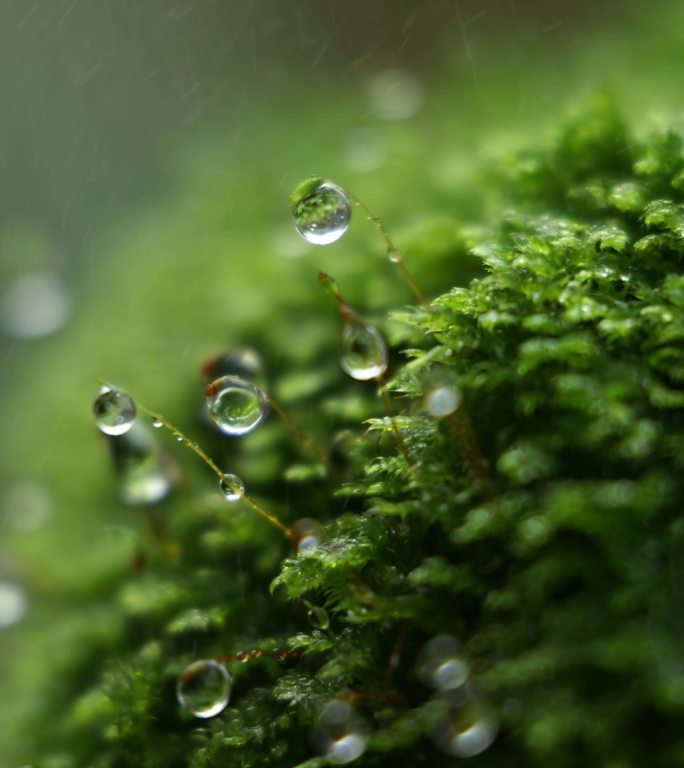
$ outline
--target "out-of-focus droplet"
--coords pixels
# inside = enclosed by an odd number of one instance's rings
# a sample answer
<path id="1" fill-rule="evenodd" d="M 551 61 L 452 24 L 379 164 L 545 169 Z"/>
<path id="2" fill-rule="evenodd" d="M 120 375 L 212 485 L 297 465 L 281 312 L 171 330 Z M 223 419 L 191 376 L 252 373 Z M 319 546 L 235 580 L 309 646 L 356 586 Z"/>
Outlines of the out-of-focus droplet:
<path id="1" fill-rule="evenodd" d="M 71 296 L 63 282 L 54 272 L 38 271 L 25 274 L 17 278 L 6 287 L 0 299 L 0 322 L 4 331 L 13 338 L 29 340 L 47 336 L 61 329 L 69 319 L 71 312 Z"/>
<path id="2" fill-rule="evenodd" d="M 268 399 L 265 393 L 258 387 L 252 383 L 238 376 L 229 375 L 220 378 L 212 382 L 206 389 L 205 394 L 208 413 L 219 430 L 225 434 L 233 436 L 241 436 L 249 433 L 261 422 L 265 415 L 268 403 Z"/>
<path id="3" fill-rule="evenodd" d="M 119 492 L 122 502 L 129 506 L 142 506 L 156 504 L 166 498 L 173 488 L 175 469 L 173 462 L 165 453 L 163 448 L 145 422 L 137 419 L 126 433 L 110 437 L 108 441 L 113 464 L 119 480 Z"/>
<path id="4" fill-rule="evenodd" d="M 117 436 L 126 433 L 132 426 L 136 416 L 136 405 L 130 396 L 117 388 L 108 386 L 102 386 L 99 391 L 93 404 L 93 412 L 97 427 L 105 434 L 111 436 Z"/>
<path id="5" fill-rule="evenodd" d="M 432 688 L 442 691 L 449 691 L 454 690 L 462 686 L 467 682 L 470 672 L 468 664 L 462 656 L 460 645 L 456 639 L 449 635 L 440 635 L 433 638 L 424 645 L 419 654 L 417 662 L 417 668 L 418 674 L 423 683 Z"/>
<path id="6" fill-rule="evenodd" d="M 164 424 L 163 420 L 156 418 L 152 421 L 152 426 L 156 429 L 161 429 L 164 425 Z"/>
<path id="7" fill-rule="evenodd" d="M 326 630 L 330 627 L 330 621 L 328 613 L 324 608 L 317 606 L 312 606 L 307 613 L 307 617 L 310 623 L 315 629 Z"/>
<path id="8" fill-rule="evenodd" d="M 24 590 L 16 583 L 9 581 L 0 581 L 0 629 L 8 628 L 20 622 L 26 613 L 27 607 L 27 599 Z"/>
<path id="9" fill-rule="evenodd" d="M 310 518 L 303 518 L 294 522 L 291 527 L 293 540 L 299 552 L 310 550 L 318 546 L 324 538 L 324 531 L 323 527 L 317 520 Z"/>
<path id="10" fill-rule="evenodd" d="M 18 480 L 9 485 L 3 494 L 0 509 L 4 515 L 8 525 L 15 530 L 25 532 L 31 532 L 39 529 L 52 517 L 54 510 L 54 501 L 47 487 L 37 480 L 26 477 L 26 479 Z"/>
<path id="11" fill-rule="evenodd" d="M 456 411 L 460 404 L 462 399 L 460 391 L 456 386 L 444 383 L 428 389 L 425 394 L 424 401 L 425 408 L 429 414 L 435 418 L 444 418 Z"/>
<path id="12" fill-rule="evenodd" d="M 316 747 L 332 764 L 346 764 L 352 762 L 361 756 L 365 752 L 367 741 L 367 731 L 365 723 L 347 702 L 340 700 L 335 700 L 328 703 L 323 709 L 313 739 Z"/>
<path id="13" fill-rule="evenodd" d="M 480 754 L 490 747 L 494 742 L 498 733 L 498 723 L 489 711 L 479 702 L 474 700 L 461 707 L 452 709 L 446 719 L 437 729 L 434 734 L 435 743 L 444 752 L 457 758 L 469 758 Z"/>
<path id="14" fill-rule="evenodd" d="M 368 84 L 368 98 L 371 109 L 378 118 L 388 121 L 399 121 L 411 118 L 419 111 L 423 104 L 424 98 L 424 90 L 418 78 L 410 72 L 399 69 L 388 69 L 374 76 Z"/>
<path id="15" fill-rule="evenodd" d="M 178 701 L 182 707 L 198 718 L 207 719 L 215 716 L 224 710 L 229 701 L 231 691 L 232 681 L 230 674 L 224 666 L 215 660 L 199 660 L 189 665 L 178 677 L 176 691 Z"/>
<path id="16" fill-rule="evenodd" d="M 331 182 L 316 177 L 302 182 L 296 189 L 291 198 L 291 209 L 296 230 L 307 242 L 318 245 L 325 245 L 335 242 L 347 231 L 351 217 L 351 204 L 344 190 Z"/>
<path id="17" fill-rule="evenodd" d="M 344 154 L 348 167 L 355 172 L 370 172 L 378 169 L 385 161 L 387 157 L 387 147 L 381 135 L 378 131 L 368 127 L 361 127 L 352 131 L 346 139 Z"/>
<path id="18" fill-rule="evenodd" d="M 223 376 L 237 376 L 249 380 L 257 380 L 263 373 L 263 361 L 260 354 L 254 349 L 250 347 L 238 347 L 208 360 L 202 365 L 201 373 L 204 378 L 211 381 Z"/>
<path id="19" fill-rule="evenodd" d="M 241 478 L 233 474 L 226 473 L 222 477 L 219 483 L 220 489 L 225 498 L 229 502 L 234 502 L 239 501 L 244 494 L 245 490 L 245 485 Z"/>
<path id="20" fill-rule="evenodd" d="M 339 351 L 339 359 L 341 367 L 348 375 L 357 380 L 367 380 L 376 379 L 382 376 L 388 367 L 388 353 L 386 344 L 380 332 L 372 326 L 366 325 L 360 322 L 344 322 Z"/>

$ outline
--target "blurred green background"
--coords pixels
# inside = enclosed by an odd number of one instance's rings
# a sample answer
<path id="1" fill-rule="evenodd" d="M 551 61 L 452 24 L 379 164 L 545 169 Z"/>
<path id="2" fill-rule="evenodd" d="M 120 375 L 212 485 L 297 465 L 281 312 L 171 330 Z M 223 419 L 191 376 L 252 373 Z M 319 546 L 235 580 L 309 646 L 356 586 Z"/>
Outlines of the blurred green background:
<path id="1" fill-rule="evenodd" d="M 0 1 L 0 323 L 0 388 L 0 683 L 0 757 L 3 764 L 31 758 L 13 737 L 17 721 L 28 716 L 60 652 L 60 638 L 74 610 L 97 613 L 87 597 L 122 567 L 140 524 L 134 511 L 120 509 L 105 450 L 89 418 L 98 375 L 121 384 L 192 431 L 196 413 L 176 414 L 179 400 L 191 404 L 200 391 L 197 369 L 204 358 L 233 345 L 267 338 L 274 365 L 294 372 L 279 384 L 284 394 L 306 390 L 296 372 L 308 355 L 291 340 L 320 321 L 299 311 L 301 296 L 317 294 L 316 270 L 330 271 L 369 316 L 412 301 L 382 256 L 370 227 L 357 226 L 343 243 L 319 251 L 297 240 L 288 217 L 287 197 L 298 180 L 315 171 L 347 185 L 382 215 L 431 295 L 468 277 L 468 265 L 435 275 L 421 245 L 427 240 L 451 248 L 455 223 L 483 223 L 500 208 L 496 173 L 514 149 L 546 140 L 561 115 L 594 89 L 610 89 L 621 109 L 642 132 L 663 122 L 678 123 L 684 13 L 676 3 L 582 2 L 382 0 L 378 2 L 186 1 Z M 334 339 L 335 319 L 320 296 L 321 334 Z M 366 271 L 368 249 L 378 256 L 377 270 Z"/>

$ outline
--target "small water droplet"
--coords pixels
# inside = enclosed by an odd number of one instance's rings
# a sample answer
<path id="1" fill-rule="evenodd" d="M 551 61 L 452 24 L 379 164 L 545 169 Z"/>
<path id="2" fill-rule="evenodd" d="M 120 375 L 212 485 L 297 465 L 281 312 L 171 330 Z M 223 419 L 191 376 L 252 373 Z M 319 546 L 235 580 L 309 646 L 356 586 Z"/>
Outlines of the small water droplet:
<path id="1" fill-rule="evenodd" d="M 460 644 L 450 635 L 439 635 L 427 642 L 423 647 L 418 657 L 417 666 L 418 675 L 423 682 L 430 687 L 443 691 L 454 690 L 464 685 L 469 677 L 469 666 L 461 655 Z"/>
<path id="2" fill-rule="evenodd" d="M 213 717 L 223 711 L 229 702 L 232 682 L 230 674 L 223 665 L 214 660 L 199 660 L 189 665 L 178 677 L 176 688 L 177 699 L 181 706 L 198 718 L 206 719 Z"/>
<path id="3" fill-rule="evenodd" d="M 476 701 L 472 701 L 464 706 L 452 709 L 446 719 L 434 734 L 434 739 L 438 747 L 447 754 L 460 758 L 469 758 L 480 754 L 490 747 L 494 742 L 498 733 L 498 723 L 488 710 Z"/>
<path id="4" fill-rule="evenodd" d="M 324 535 L 324 530 L 322 525 L 314 519 L 310 518 L 303 518 L 294 522 L 291 527 L 293 539 L 299 552 L 310 550 L 319 545 L 323 539 Z"/>
<path id="5" fill-rule="evenodd" d="M 328 613 L 323 607 L 313 606 L 307 611 L 307 617 L 310 623 L 315 629 L 326 630 L 330 627 L 330 621 Z"/>
<path id="6" fill-rule="evenodd" d="M 311 244 L 325 245 L 335 242 L 347 231 L 351 217 L 351 204 L 343 189 L 332 183 L 318 178 L 312 178 L 301 183 L 296 189 L 291 198 L 291 209 L 296 229 L 303 238 Z"/>
<path id="7" fill-rule="evenodd" d="M 164 423 L 161 419 L 155 418 L 152 423 L 152 425 L 155 429 L 159 429 L 163 427 Z"/>
<path id="8" fill-rule="evenodd" d="M 219 483 L 219 487 L 225 498 L 229 502 L 234 502 L 239 501 L 244 494 L 245 490 L 244 482 L 237 475 L 226 473 L 222 477 Z"/>
<path id="9" fill-rule="evenodd" d="M 27 607 L 27 599 L 24 590 L 18 585 L 10 581 L 0 581 L 0 629 L 4 629 L 19 623 L 26 613 Z"/>
<path id="10" fill-rule="evenodd" d="M 100 431 L 107 435 L 116 436 L 124 434 L 131 428 L 136 416 L 136 405 L 130 396 L 115 387 L 103 386 L 99 391 L 93 405 L 93 411 L 96 424 Z"/>
<path id="11" fill-rule="evenodd" d="M 424 401 L 425 408 L 429 414 L 435 418 L 444 418 L 457 410 L 461 402 L 462 397 L 458 388 L 454 386 L 446 384 L 442 384 L 426 390 Z"/>
<path id="12" fill-rule="evenodd" d="M 359 322 L 345 322 L 343 328 L 339 351 L 339 360 L 342 368 L 348 375 L 357 380 L 369 380 L 381 377 L 387 369 L 388 363 L 388 353 L 385 341 L 377 329 Z"/>
<path id="13" fill-rule="evenodd" d="M 326 704 L 322 711 L 314 737 L 314 742 L 317 749 L 322 754 L 333 764 L 347 764 L 357 759 L 365 752 L 367 741 L 367 731 L 366 724 L 347 702 L 340 700 L 335 700 Z"/>
<path id="14" fill-rule="evenodd" d="M 252 383 L 238 376 L 223 376 L 210 384 L 205 391 L 208 413 L 220 431 L 227 435 L 238 436 L 248 434 L 261 422 L 265 415 L 268 402 L 266 394 L 258 387 Z"/>

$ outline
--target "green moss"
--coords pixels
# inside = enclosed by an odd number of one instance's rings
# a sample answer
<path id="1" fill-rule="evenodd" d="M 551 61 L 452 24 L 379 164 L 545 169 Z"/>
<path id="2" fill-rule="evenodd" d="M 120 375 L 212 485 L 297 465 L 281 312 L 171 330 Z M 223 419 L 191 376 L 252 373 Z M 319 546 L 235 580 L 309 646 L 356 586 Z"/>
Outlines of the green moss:
<path id="1" fill-rule="evenodd" d="M 397 167 L 380 179 L 348 185 L 388 218 L 420 283 L 436 290 L 428 307 L 404 307 L 411 297 L 382 255 L 382 244 L 357 216 L 346 240 L 315 256 L 294 240 L 276 173 L 237 159 L 239 185 L 200 169 L 188 188 L 114 246 L 107 271 L 69 336 L 23 370 L 31 385 L 12 402 L 27 428 L 16 432 L 14 474 L 37 470 L 32 436 L 41 429 L 49 446 L 60 429 L 34 408 L 37 381 L 50 369 L 50 392 L 67 392 L 59 402 L 73 452 L 54 451 L 40 477 L 58 491 L 62 525 L 18 549 L 28 560 L 45 563 L 30 579 L 39 606 L 26 635 L 40 651 L 7 677 L 32 689 L 15 714 L 16 758 L 47 768 L 266 766 L 323 765 L 310 741 L 324 704 L 341 695 L 351 698 L 369 726 L 368 749 L 356 764 L 453 763 L 432 741 L 453 706 L 423 683 L 416 665 L 422 646 L 437 634 L 456 636 L 472 673 L 474 698 L 500 728 L 498 740 L 474 762 L 483 766 L 672 766 L 684 764 L 680 725 L 684 714 L 684 659 L 681 649 L 681 500 L 684 489 L 684 326 L 682 138 L 670 129 L 640 139 L 620 116 L 613 100 L 600 95 L 564 123 L 554 139 L 517 155 L 479 190 L 481 197 L 503 197 L 496 216 L 467 226 L 453 218 L 447 180 L 409 190 L 403 204 L 383 191 L 412 176 L 420 134 L 396 134 Z M 249 493 L 287 523 L 313 516 L 327 527 L 323 544 L 297 556 L 279 534 L 242 505 L 223 505 L 214 479 L 190 454 L 169 446 L 186 479 L 157 511 L 164 519 L 166 547 L 152 541 L 137 511 L 119 509 L 105 451 L 98 452 L 87 416 L 97 374 L 113 379 L 167 415 L 246 481 Z M 325 474 L 275 417 L 237 445 L 227 446 L 196 419 L 202 391 L 194 370 L 208 353 L 253 342 L 267 362 L 266 385 L 317 443 L 330 447 L 337 469 Z M 346 298 L 387 335 L 392 345 L 396 423 L 413 463 L 407 465 L 373 386 L 345 380 L 335 361 L 339 320 L 315 282 L 319 265 L 335 275 Z M 175 678 L 189 662 L 250 648 L 297 650 L 299 658 L 230 663 L 235 689 L 229 708 L 211 721 L 197 721 L 177 706 Z M 459 388 L 495 489 L 488 492 L 465 419 L 432 419 L 423 407 L 426 390 L 445 379 Z M 307 149 L 292 142 L 285 165 L 287 181 L 307 165 Z M 310 604 L 326 608 L 330 630 L 313 629 L 306 618 Z M 255 146 L 279 147 L 283 137 L 254 136 Z M 106 286 L 125 284 L 126 316 L 121 320 L 122 293 Z M 334 156 L 335 135 L 320 153 Z"/>

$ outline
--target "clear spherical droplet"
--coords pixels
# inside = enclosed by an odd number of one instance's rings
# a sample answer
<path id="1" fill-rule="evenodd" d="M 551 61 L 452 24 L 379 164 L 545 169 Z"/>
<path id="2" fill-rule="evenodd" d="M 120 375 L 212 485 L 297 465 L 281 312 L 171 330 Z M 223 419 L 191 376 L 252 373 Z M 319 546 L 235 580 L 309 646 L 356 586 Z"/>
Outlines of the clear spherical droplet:
<path id="1" fill-rule="evenodd" d="M 418 675 L 425 685 L 441 691 L 447 691 L 454 690 L 462 686 L 467 682 L 470 672 L 468 664 L 462 656 L 460 644 L 450 635 L 439 635 L 427 642 L 419 653 L 417 664 Z"/>
<path id="2" fill-rule="evenodd" d="M 21 621 L 25 614 L 27 609 L 27 600 L 25 592 L 18 584 L 8 581 L 0 581 L 0 629 L 7 628 L 16 624 Z"/>
<path id="3" fill-rule="evenodd" d="M 351 204 L 343 189 L 332 183 L 318 178 L 313 178 L 300 183 L 291 198 L 291 208 L 295 226 L 299 234 L 311 244 L 326 245 L 335 242 L 347 231 L 351 217 Z"/>
<path id="4" fill-rule="evenodd" d="M 330 701 L 323 709 L 314 736 L 314 742 L 317 749 L 322 754 L 333 764 L 347 764 L 359 758 L 365 752 L 367 741 L 367 729 L 364 721 L 347 702 L 340 700 Z"/>
<path id="5" fill-rule="evenodd" d="M 245 490 L 244 482 L 237 475 L 226 473 L 222 477 L 219 483 L 220 489 L 225 498 L 228 502 L 234 502 L 239 501 L 244 494 Z"/>
<path id="6" fill-rule="evenodd" d="M 435 418 L 444 418 L 457 410 L 461 402 L 461 393 L 457 387 L 446 384 L 429 389 L 426 393 L 424 401 L 425 407 L 428 413 Z"/>
<path id="7" fill-rule="evenodd" d="M 312 606 L 307 613 L 307 617 L 310 623 L 315 629 L 326 630 L 330 627 L 330 621 L 328 613 L 324 608 L 317 606 Z"/>
<path id="8" fill-rule="evenodd" d="M 303 552 L 312 549 L 320 544 L 324 536 L 324 531 L 323 527 L 317 520 L 310 518 L 303 518 L 294 522 L 291 527 L 292 532 L 292 536 L 298 551 Z"/>
<path id="9" fill-rule="evenodd" d="M 214 660 L 200 660 L 189 665 L 178 677 L 176 691 L 178 701 L 182 707 L 192 713 L 195 717 L 205 719 L 213 717 L 225 709 L 229 701 L 232 683 L 231 676 L 223 665 Z"/>
<path id="10" fill-rule="evenodd" d="M 384 339 L 376 328 L 355 322 L 345 322 L 343 328 L 339 351 L 339 358 L 341 366 L 348 375 L 357 380 L 369 380 L 378 378 L 384 374 L 388 365 L 388 352 Z"/>
<path id="11" fill-rule="evenodd" d="M 498 733 L 498 723 L 486 707 L 477 701 L 473 701 L 460 708 L 453 709 L 442 724 L 434 734 L 435 743 L 444 752 L 457 758 L 469 758 L 480 754 L 490 747 L 494 742 Z"/>
<path id="12" fill-rule="evenodd" d="M 268 402 L 266 394 L 257 386 L 241 377 L 229 375 L 221 377 L 210 384 L 205 391 L 207 407 L 210 416 L 218 428 L 225 434 L 233 436 L 241 436 L 249 433 L 261 422 L 265 415 Z"/>
<path id="13" fill-rule="evenodd" d="M 93 405 L 94 416 L 97 427 L 106 435 L 115 436 L 124 434 L 131 428 L 136 416 L 136 405 L 130 396 L 115 387 L 103 386 L 99 391 Z"/>

